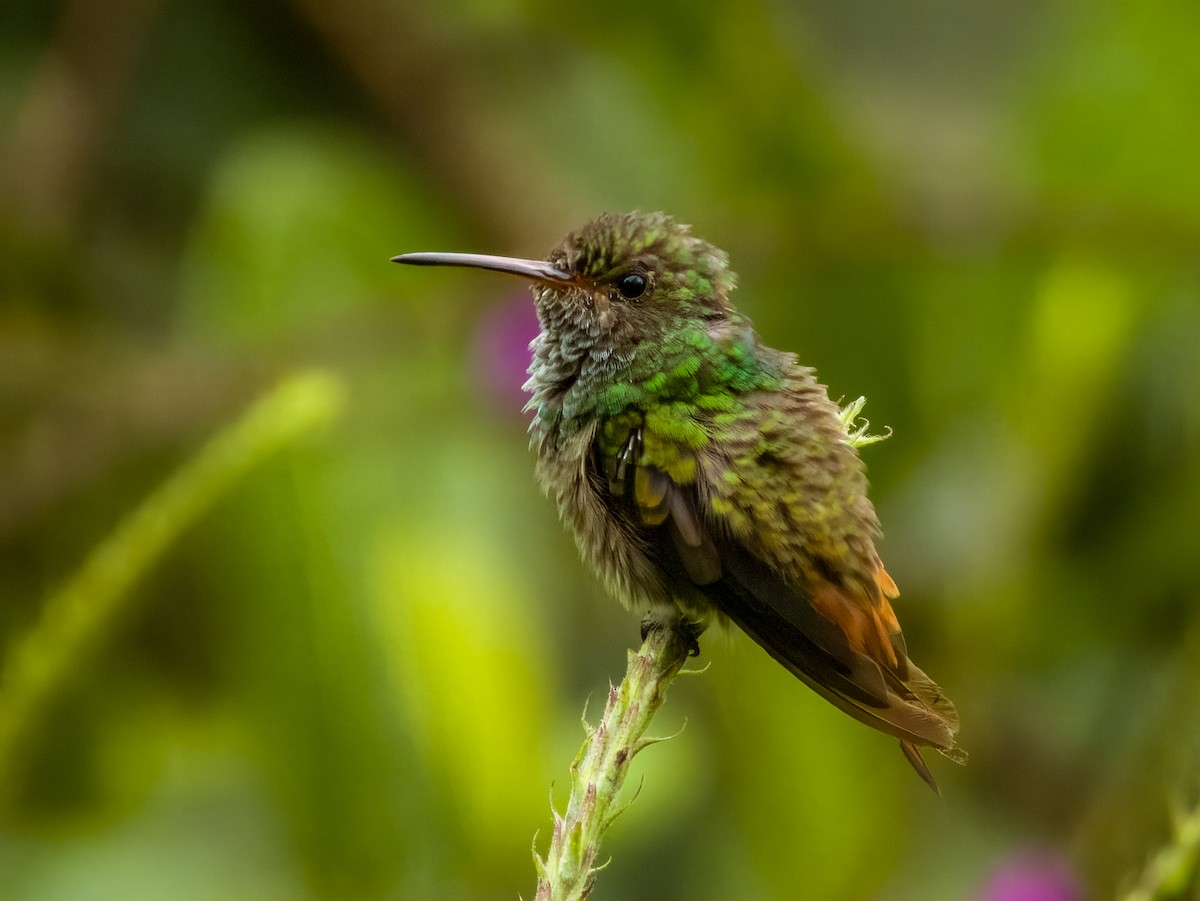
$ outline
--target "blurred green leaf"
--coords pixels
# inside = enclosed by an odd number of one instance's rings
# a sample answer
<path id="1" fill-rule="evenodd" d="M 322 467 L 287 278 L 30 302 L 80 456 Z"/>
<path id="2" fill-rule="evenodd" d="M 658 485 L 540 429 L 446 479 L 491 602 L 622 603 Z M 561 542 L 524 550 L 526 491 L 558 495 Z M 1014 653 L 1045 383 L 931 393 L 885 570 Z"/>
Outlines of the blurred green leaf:
<path id="1" fill-rule="evenodd" d="M 80 658 L 103 639 L 129 595 L 129 589 L 185 529 L 240 477 L 271 453 L 332 418 L 341 406 L 343 386 L 334 376 L 323 372 L 310 372 L 291 377 L 254 406 L 243 418 L 213 439 L 203 450 L 121 522 L 112 534 L 94 549 L 77 574 L 49 599 L 37 625 L 7 658 L 0 676 L 0 794 L 11 798 L 21 740 L 55 689 L 81 662 Z"/>

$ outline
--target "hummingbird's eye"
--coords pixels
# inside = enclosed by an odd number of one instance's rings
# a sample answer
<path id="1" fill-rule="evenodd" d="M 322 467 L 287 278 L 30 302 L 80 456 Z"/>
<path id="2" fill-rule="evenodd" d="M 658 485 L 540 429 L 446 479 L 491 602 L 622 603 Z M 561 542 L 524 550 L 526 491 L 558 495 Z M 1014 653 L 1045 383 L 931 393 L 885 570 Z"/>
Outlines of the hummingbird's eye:
<path id="1" fill-rule="evenodd" d="M 622 297 L 626 299 L 635 299 L 643 295 L 647 288 L 647 280 L 645 276 L 635 273 L 631 273 L 621 277 L 618 281 L 617 286 Z"/>

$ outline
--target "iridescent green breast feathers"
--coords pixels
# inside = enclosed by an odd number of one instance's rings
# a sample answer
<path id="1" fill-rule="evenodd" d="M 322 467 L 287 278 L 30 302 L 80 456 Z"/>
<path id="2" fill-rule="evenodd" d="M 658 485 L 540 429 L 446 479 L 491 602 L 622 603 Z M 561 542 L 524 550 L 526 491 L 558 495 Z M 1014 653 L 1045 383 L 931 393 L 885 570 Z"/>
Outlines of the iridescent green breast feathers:
<path id="1" fill-rule="evenodd" d="M 684 619 L 700 630 L 714 615 L 737 624 L 781 664 L 834 704 L 862 722 L 899 739 L 907 757 L 926 781 L 935 784 L 916 747 L 928 745 L 959 761 L 957 714 L 938 686 L 911 662 L 891 602 L 898 593 L 875 551 L 880 532 L 861 463 L 826 389 L 793 356 L 764 346 L 748 320 L 729 303 L 736 282 L 724 253 L 692 235 L 689 228 L 662 214 L 603 215 L 566 238 L 543 262 L 457 254 L 408 254 L 395 259 L 405 263 L 485 267 L 530 279 L 542 331 L 534 343 L 529 383 L 538 479 L 574 533 L 582 555 L 621 600 L 652 620 Z"/>

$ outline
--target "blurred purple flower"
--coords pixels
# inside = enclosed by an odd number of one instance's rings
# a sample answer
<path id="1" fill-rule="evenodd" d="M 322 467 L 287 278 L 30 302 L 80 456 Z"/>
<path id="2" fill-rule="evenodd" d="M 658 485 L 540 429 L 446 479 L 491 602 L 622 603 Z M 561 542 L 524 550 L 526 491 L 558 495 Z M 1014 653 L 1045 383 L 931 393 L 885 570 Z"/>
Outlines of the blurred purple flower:
<path id="1" fill-rule="evenodd" d="M 502 416 L 518 416 L 528 397 L 521 387 L 528 378 L 527 372 L 531 359 L 529 344 L 539 332 L 538 320 L 528 289 L 513 293 L 485 309 L 477 323 L 473 340 L 472 366 L 479 396 L 487 407 Z"/>
<path id="2" fill-rule="evenodd" d="M 1016 852 L 1004 859 L 993 868 L 979 896 L 979 901 L 1081 901 L 1083 896 L 1076 879 L 1066 861 L 1053 853 L 1037 850 Z"/>

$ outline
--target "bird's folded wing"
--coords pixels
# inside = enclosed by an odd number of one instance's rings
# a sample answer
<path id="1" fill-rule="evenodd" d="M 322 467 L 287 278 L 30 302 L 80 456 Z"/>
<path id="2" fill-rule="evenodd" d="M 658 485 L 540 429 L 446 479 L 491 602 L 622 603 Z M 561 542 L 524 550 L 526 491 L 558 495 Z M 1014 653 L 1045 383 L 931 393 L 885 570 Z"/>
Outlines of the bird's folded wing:
<path id="1" fill-rule="evenodd" d="M 958 720 L 953 706 L 933 681 L 907 659 L 901 633 L 883 592 L 896 590 L 881 568 L 879 598 L 855 599 L 842 587 L 826 583 L 805 590 L 789 582 L 725 529 L 717 515 L 703 515 L 695 485 L 680 485 L 655 466 L 637 465 L 630 467 L 625 495 L 633 503 L 643 527 L 667 532 L 670 542 L 662 542 L 675 556 L 682 572 L 714 605 L 788 669 L 831 702 L 864 723 L 909 743 L 928 744 L 955 757 Z"/>

